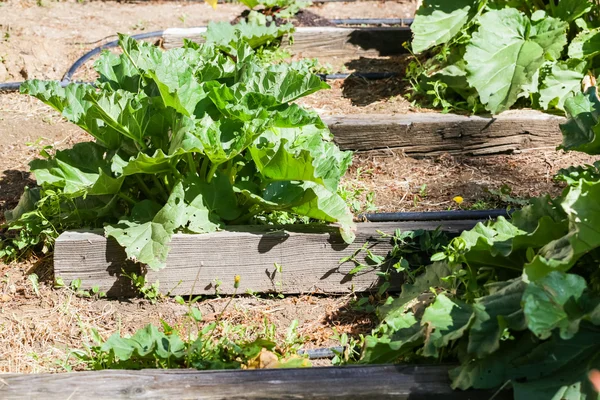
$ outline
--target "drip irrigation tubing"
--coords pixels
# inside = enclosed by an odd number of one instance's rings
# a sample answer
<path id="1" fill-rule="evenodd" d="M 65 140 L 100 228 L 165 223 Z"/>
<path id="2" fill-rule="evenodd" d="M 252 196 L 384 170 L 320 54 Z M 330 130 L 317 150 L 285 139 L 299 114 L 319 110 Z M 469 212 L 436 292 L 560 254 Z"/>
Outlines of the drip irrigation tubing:
<path id="1" fill-rule="evenodd" d="M 307 350 L 302 349 L 298 351 L 299 355 L 307 354 L 309 359 L 320 359 L 331 358 L 335 357 L 336 353 L 340 354 L 344 352 L 344 347 L 340 346 L 335 347 L 327 348 L 305 349 Z"/>
<path id="2" fill-rule="evenodd" d="M 118 46 L 118 40 L 114 40 L 97 47 L 86 53 L 77 60 L 73 64 L 64 75 L 60 82 L 63 87 L 72 81 L 74 75 L 78 69 L 90 59 L 105 49 L 113 48 Z M 317 74 L 323 80 L 334 80 L 345 79 L 351 76 L 371 80 L 387 79 L 398 74 L 387 72 L 376 72 L 362 73 L 358 72 L 350 74 Z M 366 24 L 405 24 L 410 25 L 413 19 L 333 19 L 332 22 L 339 25 Z M 163 30 L 134 35 L 130 36 L 137 40 L 141 40 L 163 36 Z M 18 91 L 22 82 L 8 82 L 4 83 L 0 83 L 0 92 L 5 91 Z"/>
<path id="3" fill-rule="evenodd" d="M 411 221 L 440 221 L 463 220 L 483 220 L 497 218 L 501 216 L 509 219 L 511 215 L 515 210 L 501 209 L 493 209 L 491 210 L 461 210 L 445 211 L 423 212 L 404 212 L 362 214 L 358 216 L 358 220 L 365 220 L 371 222 L 388 222 Z"/>
<path id="4" fill-rule="evenodd" d="M 413 23 L 414 19 L 412 18 L 407 18 L 403 19 L 334 19 L 328 20 L 337 25 L 398 25 L 409 26 Z"/>

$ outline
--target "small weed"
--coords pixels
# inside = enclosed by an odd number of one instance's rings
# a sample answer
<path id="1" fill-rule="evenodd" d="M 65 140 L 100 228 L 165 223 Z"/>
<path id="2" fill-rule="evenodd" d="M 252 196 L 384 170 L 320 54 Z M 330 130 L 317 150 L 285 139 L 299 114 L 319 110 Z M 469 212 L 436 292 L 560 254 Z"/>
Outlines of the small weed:
<path id="1" fill-rule="evenodd" d="M 349 337 L 347 333 L 340 334 L 335 327 L 331 329 L 335 332 L 334 333 L 331 338 L 338 341 L 343 349 L 342 353 L 334 350 L 335 355 L 332 361 L 332 365 L 342 365 L 351 363 L 357 361 L 360 357 L 365 338 L 361 333 L 358 338 Z"/>
<path id="2" fill-rule="evenodd" d="M 147 284 L 146 280 L 144 275 L 139 275 L 135 273 L 131 273 L 129 276 L 124 270 L 122 273 L 125 277 L 129 278 L 137 291 L 143 298 L 147 300 L 152 304 L 156 304 L 163 296 L 160 291 L 159 286 L 160 285 L 158 280 L 150 285 Z"/>
<path id="3" fill-rule="evenodd" d="M 40 297 L 39 286 L 39 278 L 37 274 L 33 273 L 28 276 L 28 279 L 32 285 L 32 288 L 36 296 Z"/>
<path id="4" fill-rule="evenodd" d="M 182 368 L 208 369 L 306 367 L 311 365 L 308 360 L 297 355 L 299 349 L 305 339 L 298 334 L 298 320 L 293 320 L 283 341 L 277 339 L 275 326 L 264 319 L 262 326 L 250 326 L 246 323 L 235 325 L 221 319 L 230 305 L 239 287 L 240 277 L 236 276 L 234 280 L 235 291 L 214 322 L 200 325 L 203 320 L 200 310 L 192 306 L 192 300 L 188 302 L 189 310 L 186 315 L 188 322 L 198 326 L 197 335 L 190 334 L 190 329 L 182 331 L 162 320 L 162 331 L 151 324 L 139 330 L 131 337 L 126 337 L 116 333 L 104 341 L 94 328 L 89 335 L 94 343 L 85 345 L 84 349 L 72 350 L 69 355 L 73 355 L 89 369 L 99 370 L 104 369 Z M 181 297 L 175 301 L 184 301 Z"/>
<path id="5" fill-rule="evenodd" d="M 186 23 L 188 16 L 186 13 L 182 13 L 178 18 L 181 22 L 183 25 L 183 27 L 186 27 Z"/>
<path id="6" fill-rule="evenodd" d="M 87 298 L 102 298 L 106 297 L 106 293 L 100 290 L 99 286 L 95 286 L 88 290 L 82 289 L 82 282 L 79 278 L 72 280 L 70 284 L 67 287 L 61 277 L 57 277 L 55 280 L 54 287 L 57 288 L 66 288 L 70 290 L 74 294 L 78 297 Z"/>
<path id="7" fill-rule="evenodd" d="M 147 21 L 141 20 L 140 19 L 137 23 L 131 26 L 131 29 L 135 31 L 138 30 L 140 31 L 144 31 L 146 28 Z"/>

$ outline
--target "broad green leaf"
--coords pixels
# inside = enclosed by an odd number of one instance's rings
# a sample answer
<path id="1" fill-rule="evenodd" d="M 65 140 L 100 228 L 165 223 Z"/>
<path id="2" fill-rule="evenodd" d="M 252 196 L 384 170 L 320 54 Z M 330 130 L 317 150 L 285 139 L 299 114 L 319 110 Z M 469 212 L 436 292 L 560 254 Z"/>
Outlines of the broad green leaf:
<path id="1" fill-rule="evenodd" d="M 201 63 L 200 53 L 191 49 L 179 48 L 164 53 L 160 63 L 152 68 L 145 71 L 145 75 L 155 82 L 165 107 L 171 107 L 180 113 L 186 116 L 192 116 L 195 112 L 199 104 L 207 95 L 204 91 L 202 86 L 196 79 L 195 74 L 195 70 L 188 67 L 194 65 Z"/>
<path id="2" fill-rule="evenodd" d="M 258 64 L 250 64 L 248 68 L 243 70 L 239 77 L 240 91 L 243 93 L 250 91 L 273 97 L 278 104 L 282 104 L 294 101 L 322 89 L 328 89 L 329 85 L 322 81 L 318 76 L 295 70 L 284 64 L 276 64 L 265 67 Z"/>
<path id="3" fill-rule="evenodd" d="M 489 11 L 478 18 L 479 28 L 468 45 L 464 58 L 467 63 L 468 83 L 478 91 L 482 102 L 490 112 L 496 114 L 508 109 L 515 103 L 524 86 L 530 85 L 534 77 L 547 58 L 556 59 L 566 43 L 566 34 L 567 24 L 559 20 L 548 17 L 532 23 L 526 16 L 515 9 L 506 9 Z"/>
<path id="4" fill-rule="evenodd" d="M 420 326 L 419 322 L 415 318 L 413 314 L 409 312 L 396 317 L 394 323 L 395 328 L 392 332 L 384 331 L 385 335 L 370 335 L 365 338 L 364 348 L 360 362 L 362 363 L 377 364 L 390 363 L 399 359 L 403 356 L 414 352 L 416 348 L 423 344 L 425 336 L 425 328 Z"/>
<path id="5" fill-rule="evenodd" d="M 148 200 L 144 200 L 135 206 L 130 217 L 122 220 L 114 226 L 109 225 L 105 226 L 105 232 L 108 237 L 113 237 L 124 249 L 129 259 L 148 265 L 152 269 L 156 270 L 164 267 L 169 249 L 168 245 L 175 230 L 186 223 L 186 204 L 184 200 L 184 191 L 182 183 L 178 183 L 174 188 L 166 204 L 156 212 L 158 205 Z"/>
<path id="6" fill-rule="evenodd" d="M 294 33 L 294 28 L 292 24 L 276 25 L 277 24 L 264 25 L 253 23 L 249 23 L 242 21 L 234 26 L 228 22 L 210 22 L 204 35 L 207 43 L 214 43 L 220 46 L 227 46 L 240 40 L 246 42 L 253 49 L 266 45 L 281 38 L 286 34 Z"/>
<path id="7" fill-rule="evenodd" d="M 228 221 L 234 220 L 240 216 L 242 211 L 238 206 L 237 198 L 232 185 L 227 176 L 220 171 L 217 171 L 211 182 L 207 182 L 196 177 L 190 177 L 185 181 L 186 185 L 186 199 L 190 200 L 201 194 L 204 207 L 208 210 L 211 221 L 218 222 L 222 219 Z M 198 203 L 194 203 L 193 207 L 200 207 Z"/>
<path id="8" fill-rule="evenodd" d="M 440 350 L 447 346 L 452 341 L 461 338 L 468 328 L 473 316 L 473 311 L 469 305 L 462 302 L 453 301 L 443 294 L 439 294 L 436 298 L 433 304 L 426 308 L 421 320 L 421 325 L 425 325 L 427 333 L 422 353 L 426 357 L 438 357 Z"/>
<path id="9" fill-rule="evenodd" d="M 482 358 L 497 351 L 500 346 L 500 339 L 506 328 L 522 330 L 526 327 L 525 320 L 521 306 L 521 301 L 526 284 L 520 279 L 497 283 L 501 287 L 492 294 L 478 299 L 473 307 L 474 313 L 474 318 L 469 333 L 468 345 L 467 349 L 468 353 L 473 355 L 478 358 Z"/>
<path id="10" fill-rule="evenodd" d="M 312 181 L 324 185 L 329 191 L 336 191 L 338 186 L 340 177 L 345 173 L 351 161 L 351 153 L 342 151 L 332 142 L 326 141 L 330 132 L 326 129 L 321 129 L 308 125 L 301 128 L 291 128 L 275 129 L 266 132 L 255 140 L 254 144 L 249 149 L 257 168 L 266 178 L 276 181 L 286 181 L 295 180 Z"/>
<path id="11" fill-rule="evenodd" d="M 552 66 L 550 74 L 544 78 L 540 91 L 540 97 L 539 102 L 544 109 L 557 108 L 564 111 L 564 105 L 566 100 L 581 92 L 582 81 L 587 71 L 588 62 L 572 59 L 566 62 L 561 61 Z"/>
<path id="12" fill-rule="evenodd" d="M 213 120 L 210 116 L 206 115 L 202 120 L 197 123 L 194 130 L 190 133 L 195 136 L 201 144 L 203 152 L 213 164 L 222 164 L 238 155 L 250 145 L 254 139 L 261 132 L 256 132 L 256 127 L 250 122 L 246 123 L 231 119 Z"/>
<path id="13" fill-rule="evenodd" d="M 592 30 L 582 32 L 573 39 L 570 44 L 568 50 L 568 56 L 571 58 L 584 60 L 593 58 L 600 53 L 600 27 Z"/>
<path id="14" fill-rule="evenodd" d="M 107 84 L 113 90 L 122 89 L 136 94 L 140 90 L 141 78 L 140 73 L 125 55 L 117 55 L 106 50 L 102 54 L 102 55 L 94 64 L 94 68 L 99 74 L 98 84 L 102 85 Z"/>
<path id="15" fill-rule="evenodd" d="M 466 389 L 470 388 L 483 389 L 497 388 L 508 381 L 512 383 L 515 400 L 563 400 L 582 400 L 599 399 L 598 394 L 593 389 L 587 376 L 591 368 L 600 368 L 600 361 L 597 356 L 600 351 L 600 329 L 587 323 L 582 330 L 569 340 L 561 339 L 556 333 L 549 341 L 539 342 L 533 337 L 526 335 L 516 343 L 505 342 L 498 352 L 486 358 L 470 360 L 450 373 L 454 388 Z"/>
<path id="16" fill-rule="evenodd" d="M 572 150 L 579 151 L 594 155 L 600 153 L 600 99 L 596 88 L 589 88 L 585 94 L 581 94 L 569 99 L 565 103 L 565 109 L 570 117 L 567 123 L 561 125 L 561 129 L 563 136 L 563 144 L 559 147 L 567 151 Z"/>
<path id="17" fill-rule="evenodd" d="M 113 171 L 117 172 L 125 176 L 137 174 L 157 174 L 171 172 L 174 170 L 176 164 L 179 159 L 178 155 L 171 156 L 165 155 L 159 148 L 152 157 L 143 153 L 139 153 L 136 157 L 124 162 L 121 160 L 115 159 L 112 167 Z"/>
<path id="18" fill-rule="evenodd" d="M 93 142 L 85 142 L 76 144 L 70 149 L 57 152 L 55 156 L 48 160 L 37 159 L 30 163 L 31 171 L 35 174 L 38 185 L 45 187 L 63 188 L 64 193 L 82 195 L 82 194 L 97 195 L 115 194 L 119 192 L 124 178 L 114 178 L 110 171 L 110 161 L 107 156 L 105 148 Z"/>
<path id="19" fill-rule="evenodd" d="M 580 320 L 576 315 L 568 315 L 579 308 L 578 303 L 587 286 L 585 280 L 581 276 L 553 271 L 545 277 L 528 285 L 523 296 L 524 310 L 529 329 L 541 339 L 547 339 L 555 328 L 559 328 L 561 338 L 567 340 L 571 339 L 578 329 Z"/>
<path id="20" fill-rule="evenodd" d="M 435 288 L 446 289 L 451 287 L 450 283 L 444 279 L 450 275 L 451 271 L 447 264 L 443 262 L 436 262 L 426 267 L 425 272 L 416 277 L 414 283 L 406 283 L 402 285 L 401 292 L 398 297 L 390 301 L 384 305 L 380 306 L 377 310 L 377 314 L 380 319 L 385 319 L 392 318 L 399 312 L 403 314 L 407 309 L 406 305 L 424 293 L 429 292 L 430 288 Z"/>
<path id="21" fill-rule="evenodd" d="M 21 86 L 21 92 L 35 97 L 59 111 L 68 120 L 77 125 L 97 139 L 99 143 L 110 149 L 116 150 L 122 145 L 123 141 L 122 135 L 111 127 L 106 125 L 98 120 L 96 113 L 92 111 L 93 104 L 86 99 L 87 94 L 94 90 L 92 87 L 80 84 L 69 84 L 63 89 L 57 81 L 49 81 L 31 80 L 24 82 Z"/>
<path id="22" fill-rule="evenodd" d="M 418 10 L 411 27 L 414 37 L 412 41 L 412 48 L 415 53 L 418 54 L 434 46 L 446 43 L 456 36 L 465 26 L 478 10 L 479 0 L 457 0 L 453 1 L 441 0 L 425 0 L 423 4 Z"/>
<path id="23" fill-rule="evenodd" d="M 246 189 L 238 189 L 242 195 L 246 196 L 250 202 L 257 204 L 268 210 L 289 210 L 299 215 L 306 216 L 320 220 L 335 223 L 340 226 L 340 232 L 345 242 L 350 243 L 354 240 L 356 227 L 347 205 L 339 195 L 331 192 L 321 185 L 308 181 L 303 182 L 297 181 L 278 181 L 270 183 L 264 187 L 260 194 L 253 193 Z"/>
<path id="24" fill-rule="evenodd" d="M 553 271 L 568 271 L 575 263 L 582 256 L 600 246 L 600 204 L 597 200 L 600 196 L 600 182 L 589 182 L 581 180 L 577 185 L 571 186 L 562 199 L 561 206 L 567 215 L 569 222 L 569 232 L 564 236 L 549 242 L 544 246 L 530 263 L 525 266 L 525 274 L 529 280 L 534 281 L 542 278 Z"/>
<path id="25" fill-rule="evenodd" d="M 590 11 L 591 11 L 594 6 L 590 0 L 559 0 L 554 12 L 553 16 L 560 19 L 570 23 L 581 17 Z"/>

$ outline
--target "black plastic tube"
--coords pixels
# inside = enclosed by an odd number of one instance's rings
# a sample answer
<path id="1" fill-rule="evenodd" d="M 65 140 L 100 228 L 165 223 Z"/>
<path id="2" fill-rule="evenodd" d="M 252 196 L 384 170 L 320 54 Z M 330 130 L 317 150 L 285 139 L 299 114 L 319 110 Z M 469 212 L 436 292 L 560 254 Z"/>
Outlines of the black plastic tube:
<path id="1" fill-rule="evenodd" d="M 385 222 L 408 221 L 439 221 L 462 220 L 480 220 L 497 218 L 501 216 L 507 218 L 511 215 L 514 210 L 500 209 L 495 209 L 491 210 L 461 210 L 445 211 L 423 212 L 407 212 L 385 213 L 360 214 L 357 219 L 373 222 Z"/>
<path id="2" fill-rule="evenodd" d="M 299 355 L 303 355 L 307 354 L 309 359 L 318 359 L 331 358 L 335 357 L 336 353 L 341 353 L 344 351 L 344 347 L 340 346 L 335 347 L 327 348 L 308 349 L 304 350 L 304 349 L 299 350 L 298 353 Z"/>
<path id="3" fill-rule="evenodd" d="M 332 19 L 329 21 L 337 25 L 383 25 L 381 24 L 390 25 L 403 25 L 407 26 L 412 24 L 414 20 L 413 18 L 408 18 L 404 19 Z"/>
<path id="4" fill-rule="evenodd" d="M 362 78 L 370 80 L 376 80 L 385 79 L 393 77 L 397 75 L 397 73 L 391 72 L 370 72 L 366 73 L 356 72 L 354 73 L 349 73 L 327 74 L 316 74 L 323 80 L 335 80 L 346 79 L 349 77 L 355 77 Z"/>

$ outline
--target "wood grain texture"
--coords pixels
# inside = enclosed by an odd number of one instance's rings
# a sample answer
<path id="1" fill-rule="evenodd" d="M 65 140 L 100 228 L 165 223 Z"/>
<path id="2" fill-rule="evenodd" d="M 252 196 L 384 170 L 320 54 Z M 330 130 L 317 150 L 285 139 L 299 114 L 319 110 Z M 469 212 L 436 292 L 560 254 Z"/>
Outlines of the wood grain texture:
<path id="1" fill-rule="evenodd" d="M 197 235 L 176 234 L 172 240 L 166 268 L 159 271 L 140 271 L 140 266 L 127 261 L 124 251 L 114 240 L 105 238 L 100 232 L 65 232 L 56 241 L 54 257 L 55 276 L 61 277 L 67 285 L 74 279 L 81 279 L 83 290 L 98 286 L 111 297 L 130 296 L 135 294 L 128 278 L 123 276 L 121 271 L 146 273 L 147 282 L 152 283 L 159 279 L 161 291 L 172 295 L 215 294 L 215 281 L 223 282 L 218 288 L 220 293 L 229 294 L 234 292 L 234 275 L 240 275 L 241 283 L 238 292 L 243 293 L 247 290 L 258 292 L 278 292 L 293 294 L 313 292 L 334 293 L 343 293 L 372 290 L 379 285 L 380 279 L 373 268 L 352 276 L 347 273 L 356 265 L 350 262 L 339 264 L 340 259 L 352 255 L 365 244 L 379 254 L 385 255 L 391 248 L 390 240 L 381 238 L 379 231 L 392 233 L 396 230 L 435 229 L 439 226 L 447 232 L 459 232 L 475 225 L 476 221 L 430 221 L 426 222 L 403 222 L 359 223 L 356 241 L 349 245 L 344 243 L 337 229 L 323 226 L 292 226 L 285 230 L 268 231 L 273 227 L 259 226 L 228 227 L 228 231 Z M 392 280 L 392 288 L 399 288 L 400 283 L 397 278 Z M 275 264 L 281 265 L 281 273 L 277 272 Z M 364 251 L 358 258 L 364 261 Z"/>
<path id="2" fill-rule="evenodd" d="M 530 148 L 553 148 L 559 145 L 562 139 L 559 124 L 565 122 L 564 118 L 528 110 L 517 110 L 500 114 L 496 117 L 466 116 L 451 114 L 429 113 L 417 113 L 393 115 L 346 115 L 323 117 L 334 135 L 335 141 L 342 149 L 364 151 L 388 149 L 401 149 L 408 155 L 416 157 L 435 156 L 445 153 L 456 155 L 478 156 L 521 151 Z"/>
<path id="3" fill-rule="evenodd" d="M 406 27 L 390 28 L 379 27 L 375 28 L 319 27 L 298 27 L 293 35 L 293 40 L 291 44 L 287 37 L 282 42 L 282 47 L 290 49 L 294 54 L 304 57 L 361 56 L 386 56 L 405 53 L 402 43 L 411 39 L 410 29 Z M 184 38 L 200 43 L 204 41 L 203 35 L 207 27 L 197 27 L 195 28 L 174 28 L 166 29 L 163 34 L 163 46 L 168 49 L 182 46 Z"/>
<path id="4" fill-rule="evenodd" d="M 447 366 L 386 365 L 376 366 L 324 367 L 323 368 L 220 371 L 162 370 L 81 372 L 58 374 L 5 374 L 0 377 L 0 398 L 7 400 L 33 399 L 56 400 L 69 400 L 177 399 L 217 400 L 256 399 L 393 399 L 459 400 L 491 398 L 493 391 L 451 391 Z M 498 400 L 512 399 L 512 391 L 502 391 L 494 398 Z"/>

